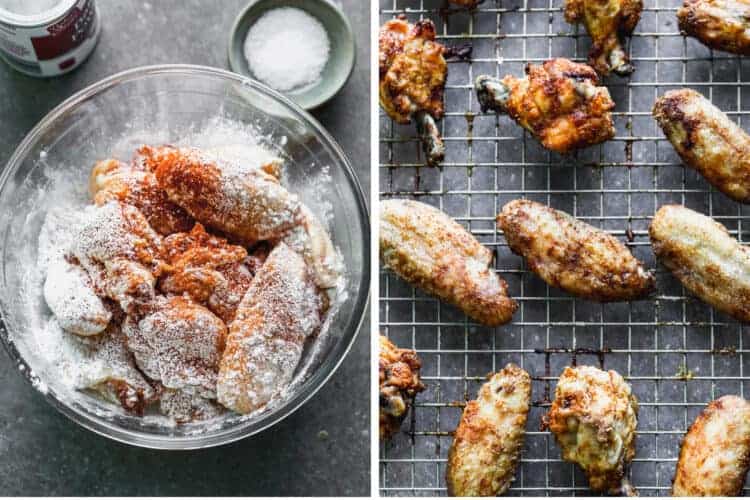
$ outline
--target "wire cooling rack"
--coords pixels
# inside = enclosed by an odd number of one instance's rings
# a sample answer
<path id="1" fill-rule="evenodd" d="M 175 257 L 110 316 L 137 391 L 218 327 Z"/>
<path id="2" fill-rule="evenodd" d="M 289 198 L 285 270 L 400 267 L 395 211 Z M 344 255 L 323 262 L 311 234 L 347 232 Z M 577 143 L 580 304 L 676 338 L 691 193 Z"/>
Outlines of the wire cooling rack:
<path id="1" fill-rule="evenodd" d="M 494 329 L 474 325 L 455 309 L 419 292 L 385 270 L 380 275 L 380 322 L 382 332 L 400 346 L 416 349 L 423 363 L 422 375 L 426 386 L 402 431 L 380 449 L 380 489 L 384 495 L 443 495 L 446 458 L 465 400 L 473 399 L 486 374 L 513 361 L 533 375 L 533 392 L 523 456 L 510 495 L 589 495 L 586 479 L 574 465 L 563 462 L 553 436 L 540 429 L 541 418 L 548 410 L 557 378 L 566 364 L 591 364 L 620 372 L 628 380 L 640 402 L 636 457 L 630 471 L 631 480 L 643 496 L 668 495 L 682 436 L 706 402 L 725 394 L 747 394 L 744 367 L 749 330 L 691 297 L 670 274 L 656 264 L 648 239 L 647 226 L 656 209 L 665 203 L 680 203 L 716 218 L 743 242 L 750 222 L 746 209 L 715 191 L 695 172 L 684 167 L 652 118 L 651 109 L 657 96 L 672 88 L 691 87 L 703 93 L 743 126 L 750 109 L 750 61 L 709 49 L 679 34 L 675 13 L 681 0 L 646 0 L 642 17 L 628 48 L 637 70 L 630 78 L 611 77 L 604 81 L 617 105 L 614 115 L 618 136 L 606 143 L 564 158 L 546 150 L 507 117 L 481 113 L 471 84 L 478 74 L 523 75 L 523 65 L 561 56 L 585 62 L 589 41 L 584 29 L 564 22 L 560 0 L 486 0 L 475 11 L 446 11 L 447 4 L 439 0 L 382 0 L 380 22 L 404 13 L 410 21 L 428 17 L 436 22 L 440 40 L 447 45 L 473 44 L 472 60 L 450 62 L 446 99 L 446 115 L 440 124 L 446 143 L 446 160 L 441 168 L 424 167 L 413 126 L 399 126 L 380 113 L 380 197 L 410 197 L 440 208 L 459 221 L 496 254 L 496 267 L 520 306 L 511 324 Z M 547 285 L 527 270 L 521 258 L 511 254 L 501 233 L 494 230 L 494 217 L 505 203 L 523 196 L 568 212 L 619 237 L 647 267 L 657 270 L 658 290 L 651 300 L 602 305 L 576 299 Z"/>

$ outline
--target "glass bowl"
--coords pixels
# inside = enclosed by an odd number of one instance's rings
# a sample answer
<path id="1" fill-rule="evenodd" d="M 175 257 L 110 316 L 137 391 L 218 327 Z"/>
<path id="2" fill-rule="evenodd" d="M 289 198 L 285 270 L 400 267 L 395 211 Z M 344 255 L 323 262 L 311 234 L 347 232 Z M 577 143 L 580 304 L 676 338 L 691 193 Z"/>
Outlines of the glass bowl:
<path id="1" fill-rule="evenodd" d="M 280 421 L 313 396 L 334 372 L 350 349 L 364 316 L 370 284 L 369 243 L 369 220 L 362 190 L 343 151 L 315 119 L 280 94 L 250 79 L 220 69 L 185 65 L 165 65 L 133 69 L 111 76 L 85 89 L 56 107 L 25 137 L 0 175 L 0 318 L 0 338 L 20 372 L 56 408 L 77 423 L 97 433 L 128 444 L 159 449 L 188 449 L 215 446 L 252 435 Z M 342 255 L 346 268 L 346 282 L 339 290 L 339 308 L 330 318 L 329 327 L 304 353 L 294 381 L 288 393 L 258 413 L 242 416 L 230 413 L 213 420 L 177 426 L 158 416 L 134 417 L 95 396 L 63 386 L 40 356 L 33 334 L 51 315 L 43 300 L 36 261 L 38 235 L 48 209 L 69 198 L 85 203 L 88 173 L 96 160 L 113 157 L 127 160 L 140 143 L 175 143 L 204 134 L 221 136 L 221 127 L 229 123 L 243 126 L 285 159 L 287 185 L 315 212 L 325 211 L 332 239 Z"/>

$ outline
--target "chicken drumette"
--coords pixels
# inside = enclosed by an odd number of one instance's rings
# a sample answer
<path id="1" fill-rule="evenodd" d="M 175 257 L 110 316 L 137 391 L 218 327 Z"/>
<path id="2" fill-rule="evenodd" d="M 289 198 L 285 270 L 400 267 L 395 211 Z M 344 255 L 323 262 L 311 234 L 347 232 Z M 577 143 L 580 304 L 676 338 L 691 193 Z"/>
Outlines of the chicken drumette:
<path id="1" fill-rule="evenodd" d="M 685 0 L 683 7 L 677 11 L 678 24 L 681 31 L 688 36 L 694 37 L 710 48 L 742 55 L 750 55 L 750 0 Z"/>
<path id="2" fill-rule="evenodd" d="M 444 144 L 435 121 L 440 119 L 444 113 L 443 97 L 447 74 L 447 64 L 444 57 L 445 46 L 435 41 L 435 26 L 431 20 L 422 20 L 412 24 L 403 19 L 394 19 L 387 22 L 381 27 L 379 35 L 379 101 L 386 113 L 397 123 L 407 124 L 415 120 L 428 165 L 434 165 L 442 161 L 444 154 Z"/>
<path id="3" fill-rule="evenodd" d="M 630 75 L 634 70 L 623 46 L 622 38 L 631 35 L 639 21 L 643 5 L 642 0 L 565 0 L 564 15 L 567 22 L 572 23 L 583 23 L 592 40 L 592 44 L 589 53 L 589 63 L 600 75 L 605 76 L 612 72 L 620 76 Z"/>
<path id="4" fill-rule="evenodd" d="M 399 348 L 388 339 L 381 335 L 380 340 L 379 365 L 379 434 L 381 439 L 388 439 L 398 431 L 412 404 L 416 395 L 425 389 L 419 375 L 421 363 L 414 350 Z"/>
<path id="5" fill-rule="evenodd" d="M 520 79 L 508 74 L 502 80 L 486 75 L 479 76 L 475 83 L 478 99 L 483 110 L 491 110 L 501 113 L 506 113 L 521 126 L 533 134 L 546 148 L 559 153 L 566 153 L 611 139 L 615 133 L 611 112 L 615 105 L 606 87 L 598 86 L 599 80 L 595 71 L 588 65 L 573 62 L 563 58 L 548 60 L 542 65 L 526 65 L 526 77 Z"/>
<path id="6" fill-rule="evenodd" d="M 606 372 L 591 366 L 565 367 L 565 369 L 558 382 L 553 403 L 548 418 L 548 424 L 562 450 L 563 459 L 577 464 L 584 470 L 593 491 L 634 496 L 636 492 L 625 476 L 625 470 L 635 454 L 635 431 L 637 424 L 638 403 L 629 386 L 619 374 L 611 370 Z"/>

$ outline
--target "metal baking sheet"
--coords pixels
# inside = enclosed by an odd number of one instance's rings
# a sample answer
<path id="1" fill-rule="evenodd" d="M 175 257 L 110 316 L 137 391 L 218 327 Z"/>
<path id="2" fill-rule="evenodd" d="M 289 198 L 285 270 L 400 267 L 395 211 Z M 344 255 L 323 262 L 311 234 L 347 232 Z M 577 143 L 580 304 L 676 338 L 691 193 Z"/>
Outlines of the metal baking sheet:
<path id="1" fill-rule="evenodd" d="M 712 189 L 697 173 L 684 167 L 650 114 L 656 97 L 673 88 L 690 87 L 701 92 L 748 130 L 750 61 L 712 50 L 678 33 L 675 12 L 681 0 L 648 0 L 628 49 L 637 68 L 631 78 L 610 77 L 604 81 L 617 105 L 614 115 L 617 132 L 615 139 L 565 158 L 547 151 L 507 117 L 481 113 L 471 83 L 478 74 L 522 74 L 524 65 L 559 56 L 585 62 L 590 41 L 584 29 L 564 22 L 560 0 L 486 0 L 475 10 L 446 13 L 447 4 L 439 0 L 382 0 L 380 22 L 404 13 L 410 21 L 428 17 L 436 22 L 440 40 L 447 45 L 473 44 L 472 59 L 449 62 L 445 117 L 440 124 L 446 141 L 446 160 L 441 168 L 425 168 L 413 126 L 398 126 L 380 112 L 380 197 L 409 197 L 437 206 L 463 224 L 496 254 L 496 267 L 520 305 L 512 323 L 495 329 L 474 325 L 455 309 L 421 293 L 385 270 L 380 275 L 380 330 L 400 346 L 416 349 L 423 362 L 422 376 L 426 386 L 402 432 L 380 448 L 380 488 L 383 495 L 445 495 L 445 459 L 465 401 L 474 397 L 485 375 L 512 360 L 533 375 L 533 393 L 523 457 L 509 495 L 590 495 L 584 475 L 573 465 L 563 462 L 553 436 L 540 429 L 541 418 L 548 410 L 557 377 L 568 364 L 591 364 L 620 372 L 628 380 L 640 402 L 636 457 L 630 471 L 631 480 L 642 496 L 668 496 L 682 436 L 706 402 L 725 394 L 747 394 L 744 362 L 748 354 L 748 329 L 691 297 L 665 269 L 656 265 L 646 230 L 656 208 L 667 203 L 680 203 L 716 218 L 743 242 L 750 238 L 748 210 Z M 494 218 L 504 203 L 523 196 L 566 211 L 617 236 L 657 274 L 658 290 L 651 300 L 602 305 L 576 299 L 547 285 L 527 270 L 521 258 L 510 252 L 501 233 L 494 231 Z"/>

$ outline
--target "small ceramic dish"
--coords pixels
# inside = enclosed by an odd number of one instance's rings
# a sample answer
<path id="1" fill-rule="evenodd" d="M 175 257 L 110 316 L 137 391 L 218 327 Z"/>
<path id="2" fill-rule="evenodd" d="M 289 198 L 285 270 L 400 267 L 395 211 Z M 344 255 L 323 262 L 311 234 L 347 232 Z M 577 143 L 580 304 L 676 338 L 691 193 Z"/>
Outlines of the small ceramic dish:
<path id="1" fill-rule="evenodd" d="M 346 83 L 353 69 L 355 60 L 355 44 L 353 32 L 348 19 L 339 6 L 329 0 L 254 0 L 237 16 L 230 34 L 229 45 L 229 63 L 232 71 L 249 77 L 254 78 L 244 54 L 244 43 L 249 29 L 266 11 L 282 7 L 292 7 L 302 9 L 320 21 L 327 31 L 330 43 L 330 53 L 328 61 L 322 72 L 320 81 L 310 86 L 284 93 L 284 95 L 306 110 L 318 107 L 333 97 Z"/>

